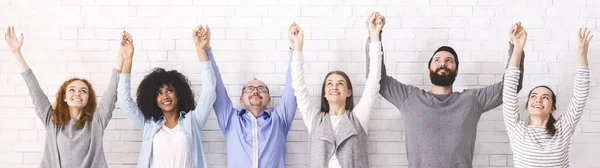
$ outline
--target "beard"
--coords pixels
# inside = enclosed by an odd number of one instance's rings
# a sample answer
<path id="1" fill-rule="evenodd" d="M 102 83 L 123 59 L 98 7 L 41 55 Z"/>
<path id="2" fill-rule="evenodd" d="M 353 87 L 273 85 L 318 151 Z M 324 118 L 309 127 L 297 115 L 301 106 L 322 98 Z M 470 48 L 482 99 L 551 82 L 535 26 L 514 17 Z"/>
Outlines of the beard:
<path id="1" fill-rule="evenodd" d="M 253 96 L 249 97 L 249 102 L 250 106 L 261 106 L 263 102 L 262 103 L 263 97 L 259 95 L 255 95 Z M 253 100 L 253 97 L 255 96 L 258 98 L 255 100 Z"/>
<path id="2" fill-rule="evenodd" d="M 456 71 L 452 71 L 449 69 L 445 67 L 441 68 L 439 68 L 434 71 L 430 70 L 430 77 L 431 83 L 437 86 L 451 86 L 455 80 L 457 75 Z M 444 69 L 447 73 L 442 75 L 441 75 L 437 73 Z"/>

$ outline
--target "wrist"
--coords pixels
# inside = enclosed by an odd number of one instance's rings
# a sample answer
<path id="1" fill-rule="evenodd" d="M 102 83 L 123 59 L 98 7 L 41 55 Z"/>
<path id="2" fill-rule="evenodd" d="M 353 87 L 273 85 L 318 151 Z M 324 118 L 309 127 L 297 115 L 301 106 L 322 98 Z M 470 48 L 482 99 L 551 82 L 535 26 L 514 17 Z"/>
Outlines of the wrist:
<path id="1" fill-rule="evenodd" d="M 20 48 L 19 50 L 14 50 L 10 52 L 14 55 L 20 55 L 21 53 Z"/>
<path id="2" fill-rule="evenodd" d="M 296 43 L 295 45 L 291 47 L 292 50 L 297 51 L 302 51 L 303 45 L 303 44 L 301 41 L 300 43 Z"/>

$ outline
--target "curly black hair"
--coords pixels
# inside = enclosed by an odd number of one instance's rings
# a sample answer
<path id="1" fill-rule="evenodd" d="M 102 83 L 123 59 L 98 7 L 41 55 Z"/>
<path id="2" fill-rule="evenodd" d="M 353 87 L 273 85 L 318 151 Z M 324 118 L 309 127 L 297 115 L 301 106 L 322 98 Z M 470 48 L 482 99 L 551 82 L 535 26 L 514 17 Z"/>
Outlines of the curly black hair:
<path id="1" fill-rule="evenodd" d="M 178 101 L 177 105 L 178 111 L 183 111 L 186 113 L 194 109 L 196 105 L 194 99 L 194 94 L 190 86 L 189 79 L 188 81 L 187 77 L 175 70 L 166 71 L 162 68 L 155 68 L 147 75 L 144 78 L 139 85 L 137 91 L 137 104 L 140 109 L 144 115 L 146 119 L 152 118 L 154 121 L 158 121 L 164 114 L 157 104 L 157 99 L 158 94 L 157 92 L 164 84 L 171 85 L 175 88 L 175 91 Z"/>

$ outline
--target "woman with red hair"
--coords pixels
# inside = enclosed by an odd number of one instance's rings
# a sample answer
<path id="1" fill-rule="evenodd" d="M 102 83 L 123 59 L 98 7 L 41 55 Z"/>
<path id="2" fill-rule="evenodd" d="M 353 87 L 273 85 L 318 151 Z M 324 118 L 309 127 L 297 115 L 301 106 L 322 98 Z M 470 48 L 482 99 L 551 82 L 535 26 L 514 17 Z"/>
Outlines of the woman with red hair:
<path id="1" fill-rule="evenodd" d="M 22 33 L 20 41 L 17 37 L 13 27 L 10 25 L 5 33 L 5 39 L 9 49 L 13 56 L 28 87 L 31 98 L 35 108 L 36 115 L 41 119 L 46 131 L 45 144 L 43 158 L 40 167 L 51 168 L 58 168 L 62 167 L 73 168 L 108 168 L 103 149 L 103 141 L 104 130 L 112 117 L 112 113 L 115 107 L 115 103 L 117 99 L 117 83 L 122 64 L 121 54 L 132 54 L 132 45 L 128 41 L 128 34 L 124 31 L 120 50 L 117 58 L 116 65 L 112 72 L 109 84 L 99 103 L 96 103 L 96 95 L 92 86 L 86 79 L 76 78 L 72 78 L 64 82 L 57 92 L 55 105 L 53 107 L 39 84 L 34 74 L 27 64 L 20 50 L 23 43 L 24 37 Z"/>

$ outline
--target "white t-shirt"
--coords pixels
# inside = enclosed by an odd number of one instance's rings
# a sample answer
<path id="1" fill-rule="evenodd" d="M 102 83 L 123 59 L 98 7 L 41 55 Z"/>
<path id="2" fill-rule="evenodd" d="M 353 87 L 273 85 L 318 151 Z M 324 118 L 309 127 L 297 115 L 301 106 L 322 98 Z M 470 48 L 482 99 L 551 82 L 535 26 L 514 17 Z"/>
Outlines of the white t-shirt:
<path id="1" fill-rule="evenodd" d="M 339 124 L 342 119 L 343 115 L 338 115 L 336 116 L 330 116 L 329 115 L 330 119 L 334 133 L 335 134 L 338 132 L 336 131 Z M 334 152 L 332 157 L 331 158 L 329 162 L 328 168 L 342 168 L 338 159 L 336 152 Z"/>
<path id="2" fill-rule="evenodd" d="M 172 129 L 168 128 L 169 127 L 163 125 L 163 126 L 154 137 L 153 144 L 151 164 L 151 168 L 191 168 L 190 156 L 190 152 L 188 146 L 187 137 L 186 137 L 183 129 L 177 125 Z"/>

